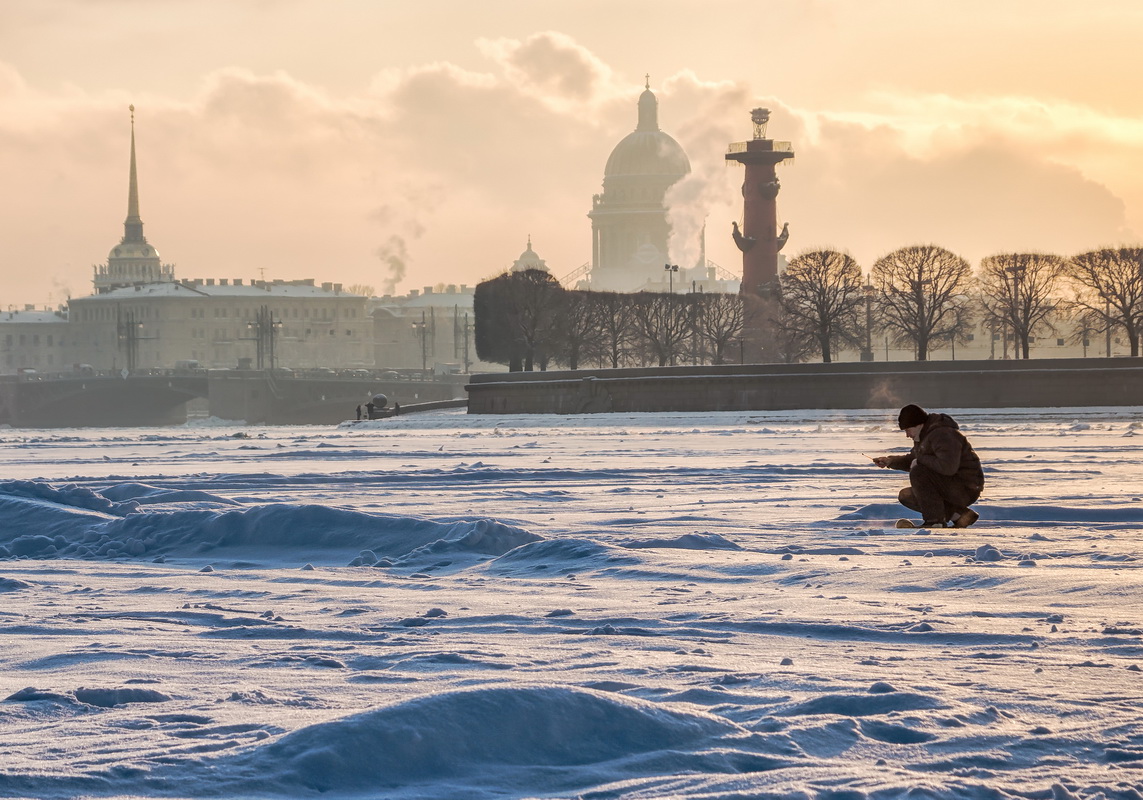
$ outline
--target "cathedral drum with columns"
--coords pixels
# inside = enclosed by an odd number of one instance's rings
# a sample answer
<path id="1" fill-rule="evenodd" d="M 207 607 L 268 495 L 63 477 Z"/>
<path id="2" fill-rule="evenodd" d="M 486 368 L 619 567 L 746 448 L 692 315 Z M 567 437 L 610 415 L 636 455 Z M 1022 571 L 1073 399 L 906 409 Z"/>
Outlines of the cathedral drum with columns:
<path id="1" fill-rule="evenodd" d="M 650 89 L 649 81 L 638 101 L 638 123 L 636 129 L 619 142 L 606 162 L 602 193 L 593 196 L 593 209 L 588 215 L 592 222 L 593 243 L 591 285 L 594 290 L 634 291 L 663 280 L 664 265 L 669 261 L 668 242 L 670 234 L 665 198 L 670 187 L 691 172 L 691 166 L 686 153 L 674 138 L 658 127 L 658 100 Z"/>

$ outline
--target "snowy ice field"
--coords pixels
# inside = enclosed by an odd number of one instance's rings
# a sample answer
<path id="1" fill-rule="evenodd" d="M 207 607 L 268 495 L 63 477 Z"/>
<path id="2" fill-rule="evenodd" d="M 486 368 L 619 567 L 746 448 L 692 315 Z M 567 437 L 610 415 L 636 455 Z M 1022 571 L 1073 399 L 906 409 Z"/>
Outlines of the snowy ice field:
<path id="1" fill-rule="evenodd" d="M 352 428 L 211 426 L 136 430 L 0 430 L 0 797 L 767 798 L 1141 798 L 1143 782 L 1143 613 L 1141 607 L 1143 407 L 1090 410 L 951 410 L 982 456 L 988 481 L 977 526 L 961 531 L 898 531 L 891 524 L 907 512 L 893 501 L 908 476 L 872 467 L 865 457 L 906 448 L 891 411 L 484 417 L 444 412 L 382 420 Z"/>

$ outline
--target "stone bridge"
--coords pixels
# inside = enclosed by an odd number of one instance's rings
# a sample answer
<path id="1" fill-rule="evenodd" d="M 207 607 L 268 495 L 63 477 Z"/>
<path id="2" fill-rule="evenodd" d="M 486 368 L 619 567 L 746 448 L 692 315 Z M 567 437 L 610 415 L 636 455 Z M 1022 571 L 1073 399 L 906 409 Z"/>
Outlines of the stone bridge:
<path id="1" fill-rule="evenodd" d="M 186 375 L 169 374 L 115 375 L 25 375 L 0 377 L 0 424 L 23 427 L 145 426 L 175 424 L 186 421 L 186 403 L 197 397 L 207 397 L 208 381 L 206 373 Z"/>
<path id="2" fill-rule="evenodd" d="M 0 376 L 0 423 L 16 427 L 129 427 L 183 424 L 187 421 L 186 403 L 199 397 L 208 400 L 210 416 L 253 424 L 332 424 L 354 417 L 355 407 L 379 393 L 403 405 L 464 397 L 464 376 L 447 376 L 441 380 L 420 380 L 388 371 L 383 375 L 293 374 L 251 370 L 150 370 L 128 375 L 110 374 L 87 375 L 63 374 Z"/>

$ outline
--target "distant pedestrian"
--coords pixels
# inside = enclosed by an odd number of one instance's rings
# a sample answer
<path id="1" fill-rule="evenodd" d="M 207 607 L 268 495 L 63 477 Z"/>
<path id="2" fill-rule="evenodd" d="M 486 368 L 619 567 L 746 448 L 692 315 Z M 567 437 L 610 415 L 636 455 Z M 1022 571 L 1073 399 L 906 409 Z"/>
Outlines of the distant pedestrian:
<path id="1" fill-rule="evenodd" d="M 400 407 L 399 402 L 394 401 L 394 405 L 393 412 L 394 416 L 398 416 L 400 413 Z"/>
<path id="2" fill-rule="evenodd" d="M 369 401 L 366 405 L 367 419 L 371 420 L 375 418 L 374 417 L 375 406 L 373 402 Z"/>
<path id="3" fill-rule="evenodd" d="M 356 408 L 356 418 L 359 422 L 362 417 L 362 405 L 358 404 Z"/>
<path id="4" fill-rule="evenodd" d="M 909 472 L 910 486 L 901 490 L 898 498 L 901 504 L 923 515 L 922 527 L 945 527 L 950 521 L 953 527 L 962 528 L 973 524 L 980 516 L 969 507 L 978 500 L 983 489 L 984 479 L 980 460 L 954 419 L 944 413 L 928 413 L 919 406 L 911 404 L 901 409 L 898 418 L 899 426 L 915 443 L 907 455 L 877 457 L 872 459 L 876 466 Z"/>

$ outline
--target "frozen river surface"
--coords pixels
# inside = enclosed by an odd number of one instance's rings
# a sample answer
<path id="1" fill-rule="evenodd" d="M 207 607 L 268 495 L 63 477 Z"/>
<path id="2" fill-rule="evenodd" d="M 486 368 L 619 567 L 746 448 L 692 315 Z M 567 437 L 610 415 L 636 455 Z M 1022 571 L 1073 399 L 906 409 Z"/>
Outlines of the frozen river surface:
<path id="1" fill-rule="evenodd" d="M 985 461 L 987 484 L 978 525 L 962 531 L 898 531 L 891 524 L 907 512 L 893 501 L 906 475 L 875 469 L 864 456 L 905 449 L 890 411 L 483 417 L 444 412 L 383 420 L 352 428 L 212 426 L 137 430 L 0 430 L 0 797 L 757 798 L 1136 798 L 1143 798 L 1143 560 L 1143 408 L 952 411 Z"/>

